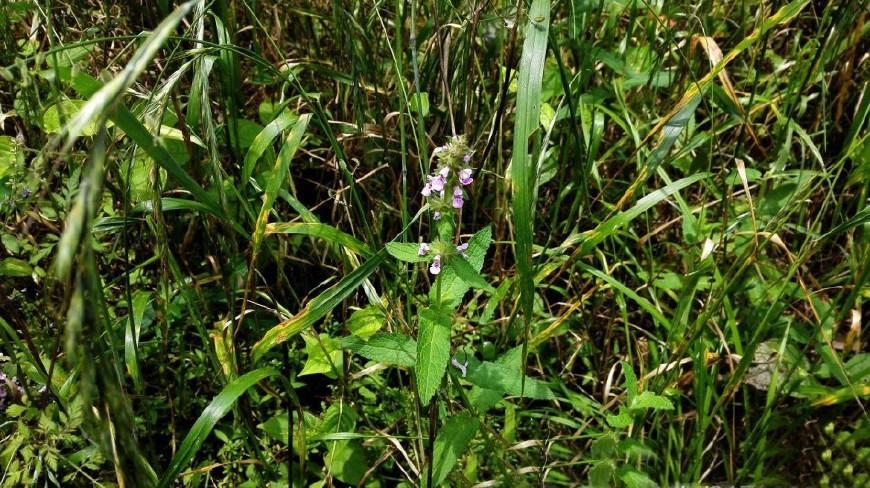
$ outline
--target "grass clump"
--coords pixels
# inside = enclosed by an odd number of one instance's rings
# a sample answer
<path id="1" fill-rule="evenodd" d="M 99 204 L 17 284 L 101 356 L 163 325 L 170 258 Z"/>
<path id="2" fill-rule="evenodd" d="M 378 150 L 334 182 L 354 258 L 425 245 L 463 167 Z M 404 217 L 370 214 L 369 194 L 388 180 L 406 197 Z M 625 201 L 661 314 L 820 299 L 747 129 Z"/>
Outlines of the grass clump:
<path id="1" fill-rule="evenodd" d="M 857 1 L 725 2 L 357 2 L 79 2 L 73 5 L 24 0 L 0 4 L 0 439 L 0 485 L 97 486 L 652 486 L 682 484 L 857 486 L 867 484 L 870 356 L 866 351 L 870 151 L 866 4 Z"/>

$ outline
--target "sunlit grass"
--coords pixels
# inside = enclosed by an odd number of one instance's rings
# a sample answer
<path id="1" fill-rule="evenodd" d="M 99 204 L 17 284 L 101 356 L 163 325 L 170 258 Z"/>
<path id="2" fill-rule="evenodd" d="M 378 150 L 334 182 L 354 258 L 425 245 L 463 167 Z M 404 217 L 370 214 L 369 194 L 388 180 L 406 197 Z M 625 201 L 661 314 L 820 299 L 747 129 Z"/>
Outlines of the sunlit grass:
<path id="1" fill-rule="evenodd" d="M 858 1 L 765 3 L 523 2 L 201 2 L 144 4 L 11 2 L 0 4 L 0 213 L 4 222 L 0 250 L 0 485 L 249 486 L 463 486 L 741 484 L 865 486 L 870 465 L 866 400 L 870 365 L 863 329 L 868 288 L 868 77 L 866 5 Z M 459 183 L 461 210 L 420 194 L 428 177 L 445 166 L 473 169 L 473 184 Z M 444 159 L 452 140 L 467 151 Z"/>

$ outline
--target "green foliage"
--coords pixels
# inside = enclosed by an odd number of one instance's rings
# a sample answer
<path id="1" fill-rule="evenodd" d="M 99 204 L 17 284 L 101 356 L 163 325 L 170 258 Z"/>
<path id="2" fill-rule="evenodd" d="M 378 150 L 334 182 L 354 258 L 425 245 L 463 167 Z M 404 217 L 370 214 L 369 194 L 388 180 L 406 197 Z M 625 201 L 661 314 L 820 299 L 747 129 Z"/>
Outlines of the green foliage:
<path id="1" fill-rule="evenodd" d="M 366 340 L 350 336 L 339 339 L 342 346 L 355 352 L 370 360 L 401 366 L 411 367 L 416 364 L 417 354 L 417 342 L 409 336 L 398 334 L 390 334 L 378 333 Z"/>
<path id="2" fill-rule="evenodd" d="M 447 419 L 439 430 L 436 439 L 433 454 L 434 471 L 432 481 L 432 486 L 440 486 L 451 472 L 459 459 L 464 454 L 480 426 L 479 421 L 465 412 L 460 412 Z"/>
<path id="3" fill-rule="evenodd" d="M 422 404 L 427 404 L 439 388 L 446 369 L 450 354 L 450 341 L 451 325 L 449 317 L 444 309 L 436 308 L 425 308 L 420 311 L 418 318 L 417 359 L 415 365 L 415 375 L 419 397 Z"/>
<path id="4" fill-rule="evenodd" d="M 870 358 L 866 351 L 870 158 L 866 7 L 861 1 L 709 2 L 529 2 L 188 2 L 100 3 L 0 2 L 0 440 L 0 486 L 477 486 L 866 485 Z"/>

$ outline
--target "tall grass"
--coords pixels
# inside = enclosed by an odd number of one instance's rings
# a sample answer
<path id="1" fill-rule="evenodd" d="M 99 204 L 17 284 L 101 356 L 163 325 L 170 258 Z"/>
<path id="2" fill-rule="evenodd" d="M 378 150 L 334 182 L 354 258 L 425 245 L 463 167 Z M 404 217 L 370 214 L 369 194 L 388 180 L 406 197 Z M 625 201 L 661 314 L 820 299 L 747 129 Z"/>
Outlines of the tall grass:
<path id="1" fill-rule="evenodd" d="M 870 148 L 868 140 L 868 8 L 860 1 L 808 2 L 469 1 L 191 2 L 154 3 L 14 1 L 0 3 L 0 244 L 0 485 L 101 486 L 460 486 L 741 484 L 862 486 L 870 482 L 867 399 L 870 358 L 866 351 Z M 436 219 L 437 201 L 419 196 L 450 142 L 466 141 L 474 179 L 455 218 Z M 445 273 L 435 278 L 423 242 L 445 253 Z M 469 243 L 465 257 L 448 245 Z"/>

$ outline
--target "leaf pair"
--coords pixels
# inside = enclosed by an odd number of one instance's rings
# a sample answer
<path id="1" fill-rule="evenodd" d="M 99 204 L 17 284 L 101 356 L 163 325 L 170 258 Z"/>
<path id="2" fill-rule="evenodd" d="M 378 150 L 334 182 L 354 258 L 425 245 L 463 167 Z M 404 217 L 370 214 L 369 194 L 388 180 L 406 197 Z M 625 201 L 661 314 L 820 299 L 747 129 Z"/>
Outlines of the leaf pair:
<path id="1" fill-rule="evenodd" d="M 623 369 L 625 375 L 626 399 L 626 406 L 621 406 L 619 415 L 608 415 L 606 419 L 608 424 L 612 427 L 617 428 L 623 428 L 627 427 L 633 423 L 631 412 L 651 408 L 655 410 L 673 410 L 674 406 L 670 400 L 663 396 L 647 391 L 638 394 L 638 380 L 633 370 L 629 364 L 624 361 L 620 363 Z"/>

